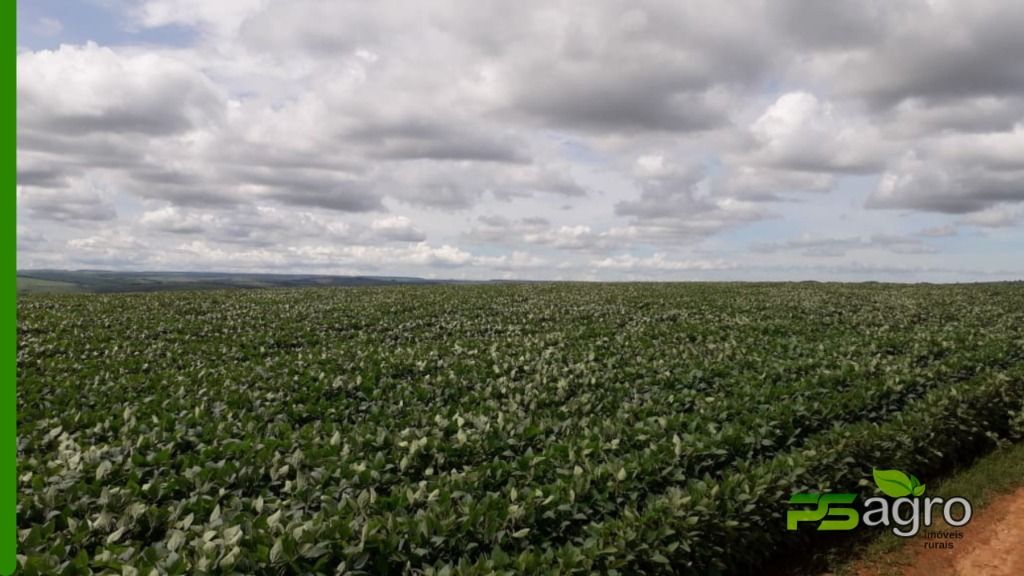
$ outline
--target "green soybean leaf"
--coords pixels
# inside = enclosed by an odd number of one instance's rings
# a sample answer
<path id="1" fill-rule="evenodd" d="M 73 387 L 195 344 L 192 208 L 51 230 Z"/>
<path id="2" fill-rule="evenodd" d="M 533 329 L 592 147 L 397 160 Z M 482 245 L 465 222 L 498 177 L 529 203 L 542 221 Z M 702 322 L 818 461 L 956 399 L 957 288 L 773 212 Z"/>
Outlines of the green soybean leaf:
<path id="1" fill-rule="evenodd" d="M 277 538 L 270 551 L 269 556 L 270 561 L 273 563 L 277 562 L 280 558 L 283 551 L 283 542 L 281 538 Z"/>
<path id="2" fill-rule="evenodd" d="M 184 544 L 186 540 L 186 536 L 185 533 L 179 530 L 173 530 L 170 536 L 167 541 L 166 545 L 168 549 L 173 552 L 180 548 L 182 544 Z"/>

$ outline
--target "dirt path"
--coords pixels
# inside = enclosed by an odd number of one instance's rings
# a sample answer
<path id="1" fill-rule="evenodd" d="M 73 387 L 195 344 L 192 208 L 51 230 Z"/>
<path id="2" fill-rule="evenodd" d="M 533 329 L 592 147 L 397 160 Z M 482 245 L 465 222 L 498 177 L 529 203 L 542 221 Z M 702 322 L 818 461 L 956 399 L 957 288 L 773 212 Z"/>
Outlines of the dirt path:
<path id="1" fill-rule="evenodd" d="M 875 563 L 855 569 L 855 573 L 861 576 L 882 576 L 888 574 L 901 574 L 905 576 L 1017 576 L 1024 575 L 1024 486 L 1015 491 L 992 500 L 983 510 L 978 511 L 969 523 L 960 530 L 963 537 L 944 540 L 929 540 L 920 535 L 909 542 L 901 549 Z M 926 542 L 948 542 L 953 544 L 953 549 L 936 549 L 927 547 Z M 951 530 L 937 527 L 933 529 Z"/>

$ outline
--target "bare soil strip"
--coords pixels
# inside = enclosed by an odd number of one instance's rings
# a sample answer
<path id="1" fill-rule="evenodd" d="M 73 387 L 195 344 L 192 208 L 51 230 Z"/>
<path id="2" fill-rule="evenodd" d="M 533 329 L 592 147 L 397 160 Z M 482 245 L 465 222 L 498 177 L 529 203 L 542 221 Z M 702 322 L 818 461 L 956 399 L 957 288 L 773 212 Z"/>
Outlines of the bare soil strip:
<path id="1" fill-rule="evenodd" d="M 926 542 L 941 542 L 941 540 L 930 540 L 919 536 L 908 542 L 904 547 L 881 559 L 855 567 L 853 572 L 862 576 L 883 576 L 887 574 L 901 574 L 905 576 L 1017 576 L 1024 575 L 1024 486 L 1012 492 L 996 498 L 982 510 L 978 511 L 971 521 L 960 530 L 964 537 L 946 540 L 954 544 L 952 549 L 927 548 Z"/>

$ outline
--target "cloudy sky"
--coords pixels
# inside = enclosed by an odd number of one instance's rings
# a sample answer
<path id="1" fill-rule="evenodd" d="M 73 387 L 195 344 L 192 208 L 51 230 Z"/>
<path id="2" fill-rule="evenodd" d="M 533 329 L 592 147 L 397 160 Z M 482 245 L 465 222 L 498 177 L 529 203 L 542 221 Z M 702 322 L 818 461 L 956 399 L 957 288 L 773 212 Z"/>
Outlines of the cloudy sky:
<path id="1" fill-rule="evenodd" d="M 809 279 L 931 281 L 1024 279 L 1024 1 L 942 0 L 531 1 L 103 0 L 18 0 L 18 267 L 297 272 L 475 278 L 586 279 Z"/>

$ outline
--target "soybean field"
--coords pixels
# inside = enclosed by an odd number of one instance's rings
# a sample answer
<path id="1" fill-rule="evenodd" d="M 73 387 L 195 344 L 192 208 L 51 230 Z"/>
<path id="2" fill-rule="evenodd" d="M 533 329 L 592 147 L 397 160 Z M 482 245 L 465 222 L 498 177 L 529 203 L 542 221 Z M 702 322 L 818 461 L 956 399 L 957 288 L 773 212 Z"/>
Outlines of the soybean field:
<path id="1" fill-rule="evenodd" d="M 553 283 L 274 289 L 130 294 L 30 294 L 18 303 L 19 573 L 24 574 L 717 574 L 745 573 L 807 544 L 805 534 L 785 530 L 787 500 L 793 492 L 839 490 L 874 496 L 872 468 L 912 469 L 919 477 L 938 477 L 1024 432 L 1024 284 L 931 285 L 835 284 L 561 284 Z"/>

